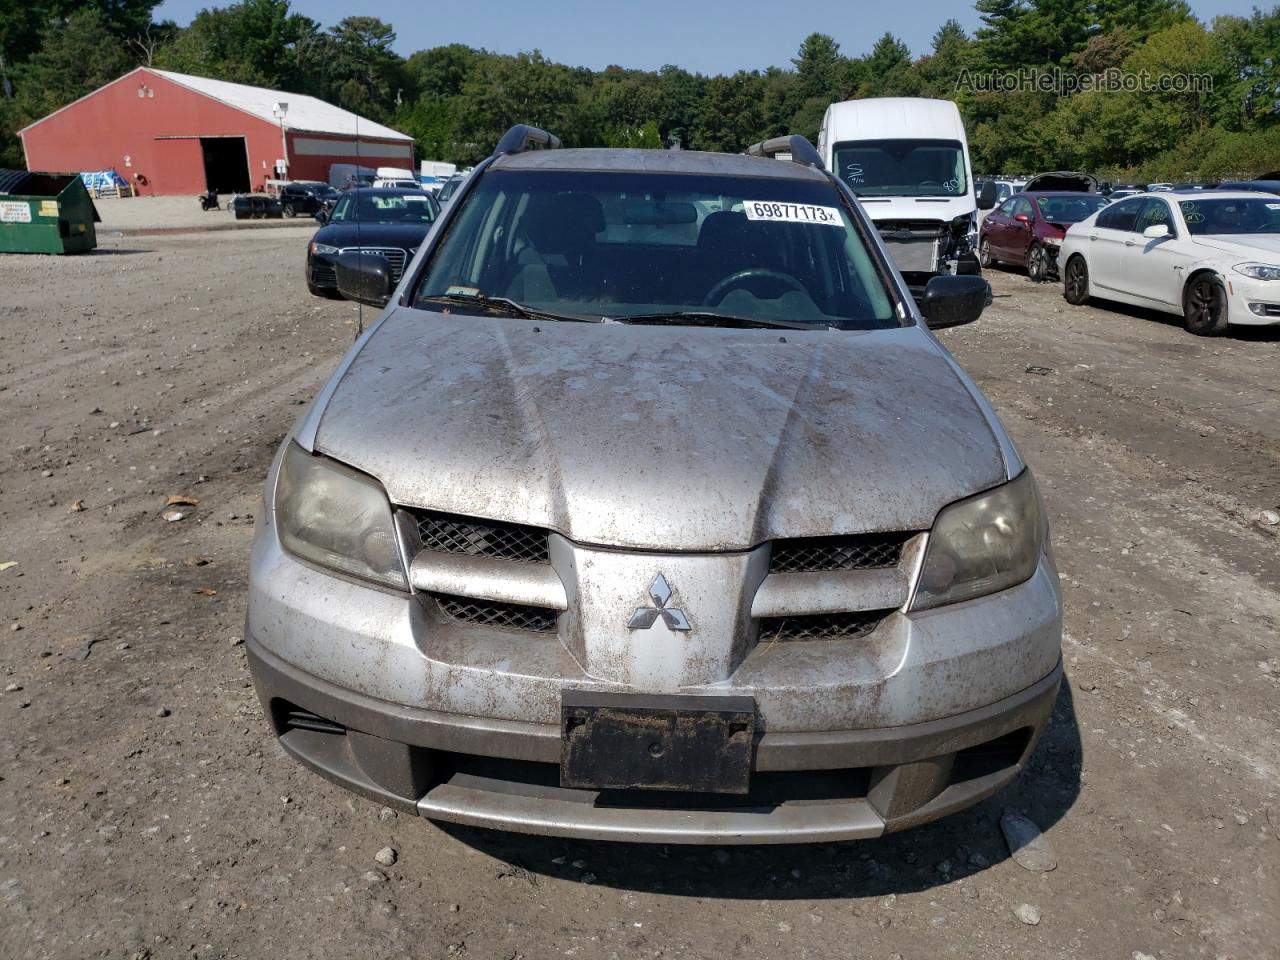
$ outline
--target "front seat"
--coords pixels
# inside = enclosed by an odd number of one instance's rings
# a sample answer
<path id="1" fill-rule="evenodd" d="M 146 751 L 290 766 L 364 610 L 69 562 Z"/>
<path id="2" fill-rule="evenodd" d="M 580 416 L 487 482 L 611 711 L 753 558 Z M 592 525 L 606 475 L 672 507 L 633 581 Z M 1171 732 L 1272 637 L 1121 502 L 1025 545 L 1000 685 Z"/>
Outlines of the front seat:
<path id="1" fill-rule="evenodd" d="M 518 226 L 527 244 L 518 255 L 519 268 L 509 285 L 507 295 L 518 300 L 546 300 L 550 299 L 589 300 L 602 295 L 603 280 L 596 269 L 596 236 L 606 228 L 601 203 L 592 195 L 580 192 L 562 192 L 555 194 L 536 194 L 532 196 Z"/>

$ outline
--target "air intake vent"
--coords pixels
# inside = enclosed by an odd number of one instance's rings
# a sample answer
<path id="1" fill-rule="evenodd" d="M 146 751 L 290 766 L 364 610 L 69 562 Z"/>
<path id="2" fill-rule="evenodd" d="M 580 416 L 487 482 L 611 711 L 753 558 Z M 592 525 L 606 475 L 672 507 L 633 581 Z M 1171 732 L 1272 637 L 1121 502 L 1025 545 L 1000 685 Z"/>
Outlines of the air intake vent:
<path id="1" fill-rule="evenodd" d="M 540 632 L 555 632 L 557 624 L 558 611 L 542 607 L 442 594 L 433 595 L 442 612 L 451 619 L 462 622 L 511 629 Z"/>
<path id="2" fill-rule="evenodd" d="M 542 528 L 429 512 L 414 512 L 423 550 L 528 563 L 549 563 L 548 532 Z"/>
<path id="3" fill-rule="evenodd" d="M 896 567 L 901 559 L 903 545 L 914 533 L 877 533 L 832 537 L 799 538 L 773 541 L 770 565 L 770 573 L 824 572 L 829 571 L 875 569 Z"/>
<path id="4" fill-rule="evenodd" d="M 340 735 L 345 735 L 347 729 L 339 723 L 327 719 L 284 701 L 275 701 L 275 708 L 281 735 L 291 730 L 304 730 L 321 733 Z"/>
<path id="5" fill-rule="evenodd" d="M 828 614 L 799 615 L 786 617 L 760 619 L 759 624 L 759 643 L 764 644 L 778 642 L 821 641 L 855 639 L 869 635 L 892 610 L 875 610 Z"/>

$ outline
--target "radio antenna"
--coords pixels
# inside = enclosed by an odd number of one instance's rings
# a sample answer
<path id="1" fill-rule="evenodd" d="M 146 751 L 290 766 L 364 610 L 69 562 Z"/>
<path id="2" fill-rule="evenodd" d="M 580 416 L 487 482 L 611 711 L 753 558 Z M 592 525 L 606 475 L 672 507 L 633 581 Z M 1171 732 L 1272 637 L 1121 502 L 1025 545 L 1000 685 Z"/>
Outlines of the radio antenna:
<path id="1" fill-rule="evenodd" d="M 359 124 L 361 117 L 353 112 L 355 119 L 355 150 L 356 160 L 355 183 L 354 189 L 358 191 L 361 187 L 360 173 L 362 168 L 361 161 Z M 357 251 L 361 267 L 363 267 L 364 248 L 362 242 L 362 220 L 359 203 L 354 203 L 352 207 L 356 210 L 357 242 Z M 355 339 L 359 339 L 363 332 L 363 302 L 357 302 L 358 312 L 357 334 Z"/>

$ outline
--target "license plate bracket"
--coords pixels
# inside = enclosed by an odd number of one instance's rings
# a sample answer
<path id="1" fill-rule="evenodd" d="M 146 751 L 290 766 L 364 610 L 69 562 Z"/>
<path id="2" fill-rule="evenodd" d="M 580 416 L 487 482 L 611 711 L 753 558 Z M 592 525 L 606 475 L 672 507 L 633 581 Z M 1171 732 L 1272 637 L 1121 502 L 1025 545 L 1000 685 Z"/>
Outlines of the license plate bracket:
<path id="1" fill-rule="evenodd" d="M 740 794 L 749 792 L 752 753 L 755 733 L 755 703 L 752 697 L 714 697 L 667 695 L 634 695 L 570 690 L 562 693 L 560 783 L 565 787 L 588 789 L 634 789 Z"/>

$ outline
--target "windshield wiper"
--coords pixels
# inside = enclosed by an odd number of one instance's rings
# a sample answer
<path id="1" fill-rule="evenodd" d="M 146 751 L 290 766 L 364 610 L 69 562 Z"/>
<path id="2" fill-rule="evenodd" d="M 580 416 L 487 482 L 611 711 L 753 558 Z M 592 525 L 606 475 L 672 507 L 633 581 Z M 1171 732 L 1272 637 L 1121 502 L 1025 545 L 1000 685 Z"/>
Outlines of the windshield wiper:
<path id="1" fill-rule="evenodd" d="M 833 329 L 832 325 L 822 325 L 791 321 L 741 317 L 706 311 L 675 311 L 671 312 L 604 317 L 605 321 L 629 324 L 642 324 L 688 326 L 716 326 L 721 327 L 808 330 Z"/>
<path id="2" fill-rule="evenodd" d="M 419 301 L 442 301 L 465 305 L 471 305 L 503 310 L 509 313 L 530 319 L 559 322 L 575 322 L 598 323 L 603 322 L 600 318 L 553 313 L 532 308 L 506 297 L 497 297 L 480 294 L 438 294 L 420 297 Z"/>

